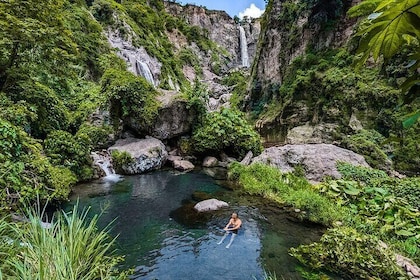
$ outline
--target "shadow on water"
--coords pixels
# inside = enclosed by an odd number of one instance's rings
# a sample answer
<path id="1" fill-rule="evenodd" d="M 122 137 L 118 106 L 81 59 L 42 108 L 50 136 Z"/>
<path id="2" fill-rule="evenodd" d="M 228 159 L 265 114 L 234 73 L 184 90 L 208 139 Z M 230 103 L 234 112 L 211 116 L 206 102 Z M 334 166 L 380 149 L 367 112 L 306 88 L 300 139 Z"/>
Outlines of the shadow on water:
<path id="1" fill-rule="evenodd" d="M 279 279 L 303 279 L 296 270 L 297 261 L 288 255 L 288 248 L 318 240 L 324 229 L 313 225 L 305 225 L 292 220 L 284 211 L 260 198 L 244 195 L 220 186 L 210 177 L 201 173 L 191 173 L 183 174 L 175 172 L 159 171 L 146 174 L 126 177 L 119 181 L 99 181 L 79 186 L 74 189 L 74 193 L 67 208 L 72 207 L 78 199 L 80 207 L 91 207 L 90 215 L 102 213 L 99 226 L 103 227 L 115 219 L 111 233 L 118 236 L 117 243 L 120 253 L 127 257 L 122 268 L 134 268 L 133 279 L 209 279 L 263 279 L 264 270 L 275 272 Z M 229 208 L 205 214 L 198 215 L 192 208 L 197 201 L 192 200 L 198 194 L 220 199 L 229 203 Z M 220 246 L 216 243 L 224 236 L 222 230 L 233 211 L 238 212 L 243 223 L 242 227 L 230 248 L 225 248 L 230 239 L 230 235 Z"/>

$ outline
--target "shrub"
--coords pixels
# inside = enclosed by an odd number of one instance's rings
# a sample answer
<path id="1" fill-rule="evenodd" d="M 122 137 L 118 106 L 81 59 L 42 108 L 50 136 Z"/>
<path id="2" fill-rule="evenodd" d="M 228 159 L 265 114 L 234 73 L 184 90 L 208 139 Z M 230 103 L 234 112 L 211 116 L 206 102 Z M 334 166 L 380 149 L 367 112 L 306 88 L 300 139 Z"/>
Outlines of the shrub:
<path id="1" fill-rule="evenodd" d="M 103 76 L 101 82 L 101 92 L 107 96 L 107 99 L 110 104 L 110 110 L 115 125 L 119 124 L 118 119 L 120 118 L 124 120 L 129 118 L 134 119 L 143 126 L 147 126 L 150 125 L 156 116 L 159 104 L 157 100 L 156 101 L 157 92 L 152 85 L 147 82 L 144 78 L 136 76 L 130 72 L 113 69 L 109 69 Z"/>
<path id="2" fill-rule="evenodd" d="M 405 273 L 396 265 L 395 258 L 391 250 L 386 248 L 381 247 L 378 240 L 375 236 L 362 234 L 351 228 L 341 227 L 343 228 L 334 228 L 330 229 L 324 234 L 319 242 L 308 245 L 302 245 L 297 248 L 290 249 L 290 254 L 295 257 L 304 264 L 314 269 L 324 269 L 355 279 L 401 279 L 406 279 Z"/>
<path id="3" fill-rule="evenodd" d="M 261 153 L 262 149 L 261 139 L 257 132 L 246 122 L 243 116 L 237 111 L 224 108 L 221 112 L 213 112 L 206 115 L 202 123 L 194 129 L 193 136 L 194 146 L 197 152 L 201 153 L 210 151 L 211 152 L 217 152 L 224 151 L 232 155 L 243 157 L 248 151 L 252 151 L 255 155 Z"/>
<path id="4" fill-rule="evenodd" d="M 374 168 L 384 169 L 386 170 L 390 168 L 388 159 L 386 154 L 382 151 L 381 146 L 385 139 L 380 133 L 374 130 L 362 130 L 356 134 L 350 136 L 343 139 L 343 143 L 346 148 L 364 156 L 367 162 Z"/>
<path id="5" fill-rule="evenodd" d="M 85 180 L 90 178 L 92 174 L 86 174 L 82 173 L 84 167 L 91 166 L 90 149 L 91 151 L 90 139 L 86 135 L 80 134 L 76 137 L 65 131 L 56 130 L 50 133 L 45 140 L 44 143 L 45 152 L 53 164 L 67 168 L 77 175 L 80 180 Z"/>

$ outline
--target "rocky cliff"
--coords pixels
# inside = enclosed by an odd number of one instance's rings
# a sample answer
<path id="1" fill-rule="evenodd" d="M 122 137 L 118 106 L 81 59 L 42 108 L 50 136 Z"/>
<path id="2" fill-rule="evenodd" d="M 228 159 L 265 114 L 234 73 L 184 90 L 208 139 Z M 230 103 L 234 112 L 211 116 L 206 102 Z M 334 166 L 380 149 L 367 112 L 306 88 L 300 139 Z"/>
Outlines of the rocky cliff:
<path id="1" fill-rule="evenodd" d="M 227 51 L 226 58 L 226 64 L 223 69 L 227 70 L 234 67 L 241 66 L 240 36 L 239 25 L 224 11 L 209 10 L 203 7 L 188 4 L 184 6 L 171 2 L 165 2 L 166 11 L 170 14 L 185 20 L 189 25 L 196 26 L 208 31 L 209 38 Z M 241 24 L 245 31 L 247 42 L 248 52 L 251 64 L 255 55 L 257 42 L 260 31 L 260 23 L 258 19 L 251 22 L 242 22 Z"/>
<path id="2" fill-rule="evenodd" d="M 346 17 L 346 11 L 360 0 L 329 0 L 307 1 L 296 0 L 292 1 L 278 0 L 272 0 L 267 8 L 262 22 L 264 22 L 260 37 L 260 47 L 257 52 L 256 62 L 252 70 L 253 96 L 253 100 L 259 99 L 266 95 L 269 95 L 270 87 L 281 84 L 283 80 L 288 67 L 295 58 L 305 53 L 310 48 L 313 50 L 319 50 L 327 48 L 335 48 L 343 45 L 348 41 L 353 31 L 356 20 Z"/>

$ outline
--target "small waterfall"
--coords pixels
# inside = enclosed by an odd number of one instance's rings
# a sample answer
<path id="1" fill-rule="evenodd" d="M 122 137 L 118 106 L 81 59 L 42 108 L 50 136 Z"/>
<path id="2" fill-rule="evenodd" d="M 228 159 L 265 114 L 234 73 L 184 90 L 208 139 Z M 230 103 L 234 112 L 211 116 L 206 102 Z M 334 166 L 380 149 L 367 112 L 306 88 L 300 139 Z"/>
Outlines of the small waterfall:
<path id="1" fill-rule="evenodd" d="M 147 64 L 141 61 L 137 60 L 136 61 L 136 70 L 137 74 L 142 76 L 143 77 L 150 83 L 155 87 L 155 84 L 153 76 Z"/>
<path id="2" fill-rule="evenodd" d="M 244 67 L 248 67 L 250 66 L 249 61 L 248 51 L 247 42 L 246 36 L 244 28 L 240 25 L 239 24 L 240 38 L 240 46 L 241 52 L 242 66 Z"/>
<path id="3" fill-rule="evenodd" d="M 113 182 L 119 181 L 121 176 L 115 173 L 115 172 L 112 165 L 111 158 L 110 154 L 106 150 L 102 150 L 102 151 L 93 152 L 92 151 L 91 156 L 93 160 L 93 163 L 101 168 L 105 174 L 105 175 L 104 179 L 108 181 L 115 181 Z"/>

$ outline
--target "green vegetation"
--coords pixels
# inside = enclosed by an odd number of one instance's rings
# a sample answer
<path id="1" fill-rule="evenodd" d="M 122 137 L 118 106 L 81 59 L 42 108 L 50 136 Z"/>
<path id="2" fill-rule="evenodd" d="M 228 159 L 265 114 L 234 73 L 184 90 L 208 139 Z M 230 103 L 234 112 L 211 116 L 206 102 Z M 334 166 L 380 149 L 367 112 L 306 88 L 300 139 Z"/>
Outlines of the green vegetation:
<path id="1" fill-rule="evenodd" d="M 260 137 L 257 132 L 253 130 L 252 126 L 245 122 L 244 116 L 240 112 L 224 108 L 219 112 L 212 112 L 205 115 L 203 121 L 194 129 L 192 139 L 194 143 L 194 150 L 199 153 L 209 152 L 218 153 L 224 150 L 227 154 L 241 157 L 245 156 L 248 151 L 252 151 L 254 154 L 258 154 L 262 151 L 262 147 Z"/>
<path id="2" fill-rule="evenodd" d="M 71 213 L 63 213 L 55 218 L 50 228 L 42 228 L 40 222 L 40 216 L 34 213 L 28 213 L 29 222 L 24 224 L 17 224 L 10 222 L 4 218 L 0 219 L 0 229 L 2 241 L 0 248 L 0 275 L 8 279 L 102 279 L 127 279 L 127 273 L 118 271 L 115 266 L 124 259 L 117 255 L 114 247 L 115 239 L 111 239 L 108 233 L 109 227 L 101 231 L 97 229 L 98 216 L 96 215 L 91 219 L 87 218 L 88 211 L 79 212 L 76 205 Z"/>
<path id="3" fill-rule="evenodd" d="M 373 235 L 360 234 L 355 229 L 344 227 L 330 229 L 324 234 L 319 242 L 308 245 L 299 246 L 298 249 L 291 248 L 291 255 L 295 257 L 303 263 L 315 269 L 323 269 L 334 272 L 340 275 L 344 275 L 353 279 L 406 279 L 407 277 L 400 267 L 395 263 L 395 258 L 390 249 L 380 247 L 378 239 Z"/>
<path id="4" fill-rule="evenodd" d="M 114 169 L 119 174 L 124 174 L 123 166 L 126 166 L 134 162 L 134 160 L 129 153 L 125 152 L 126 151 L 121 152 L 117 150 L 113 150 L 111 153 L 112 160 Z"/>
<path id="5" fill-rule="evenodd" d="M 233 71 L 224 76 L 224 77 L 221 83 L 224 85 L 230 86 L 231 88 L 231 92 L 232 96 L 230 100 L 231 106 L 240 110 L 245 106 L 244 95 L 247 91 L 247 79 L 249 78 L 249 74 L 245 72 L 238 70 L 240 71 Z"/>
<path id="6" fill-rule="evenodd" d="M 249 166 L 243 166 L 238 163 L 232 163 L 229 168 L 229 178 L 239 182 L 246 192 L 263 196 L 283 204 L 289 205 L 299 209 L 303 210 L 302 217 L 311 221 L 329 225 L 336 221 L 341 219 L 343 214 L 342 209 L 334 205 L 332 201 L 320 195 L 310 184 L 305 178 L 291 173 L 282 173 L 277 168 L 261 164 L 253 164 Z"/>
<path id="7" fill-rule="evenodd" d="M 383 144 L 386 138 L 378 132 L 374 130 L 362 130 L 357 133 L 343 139 L 342 143 L 344 146 L 346 148 L 364 156 L 367 162 L 371 167 L 386 170 L 390 168 L 390 162 L 387 156 L 384 152 Z"/>
<path id="8" fill-rule="evenodd" d="M 420 182 L 418 178 L 411 178 L 399 179 L 389 177 L 384 171 L 370 168 L 353 166 L 346 163 L 338 163 L 338 168 L 343 177 L 338 180 L 328 180 L 316 186 L 312 186 L 300 175 L 293 173 L 282 173 L 276 168 L 261 164 L 253 164 L 249 166 L 243 166 L 238 163 L 232 163 L 229 168 L 229 178 L 238 182 L 247 193 L 260 195 L 283 205 L 288 205 L 302 210 L 298 213 L 301 218 L 331 226 L 319 242 L 294 248 L 290 252 L 304 264 L 317 271 L 327 270 L 351 277 L 359 277 L 377 279 L 393 279 L 404 275 L 400 268 L 395 264 L 394 254 L 397 252 L 411 258 L 417 263 L 420 259 L 419 241 L 420 217 L 418 200 L 416 195 L 420 190 Z M 383 242 L 388 245 L 384 247 L 379 241 Z"/>
<path id="9" fill-rule="evenodd" d="M 348 13 L 353 16 L 371 15 L 360 25 L 358 33 L 356 35 L 360 40 L 357 52 L 361 55 L 358 62 L 359 66 L 364 65 L 371 54 L 376 62 L 381 57 L 387 60 L 401 53 L 401 49 L 407 48 L 413 51 L 407 56 L 408 68 L 410 68 L 410 76 L 404 81 L 403 88 L 406 91 L 417 84 L 420 80 L 420 76 L 417 70 L 420 66 L 420 54 L 419 47 L 420 33 L 418 27 L 418 23 L 420 20 L 420 2 L 415 0 L 389 1 L 385 0 L 366 0 L 358 5 L 351 8 Z M 415 95 L 415 89 L 408 94 Z M 420 116 L 418 111 L 417 119 Z"/>
<path id="10" fill-rule="evenodd" d="M 101 82 L 101 91 L 106 97 L 110 105 L 111 118 L 115 126 L 119 126 L 119 119 L 127 120 L 128 118 L 132 118 L 143 127 L 149 126 L 157 115 L 159 103 L 156 99 L 158 93 L 151 84 L 150 84 L 142 77 L 138 77 L 131 73 L 125 70 L 109 69 L 103 76 Z"/>

